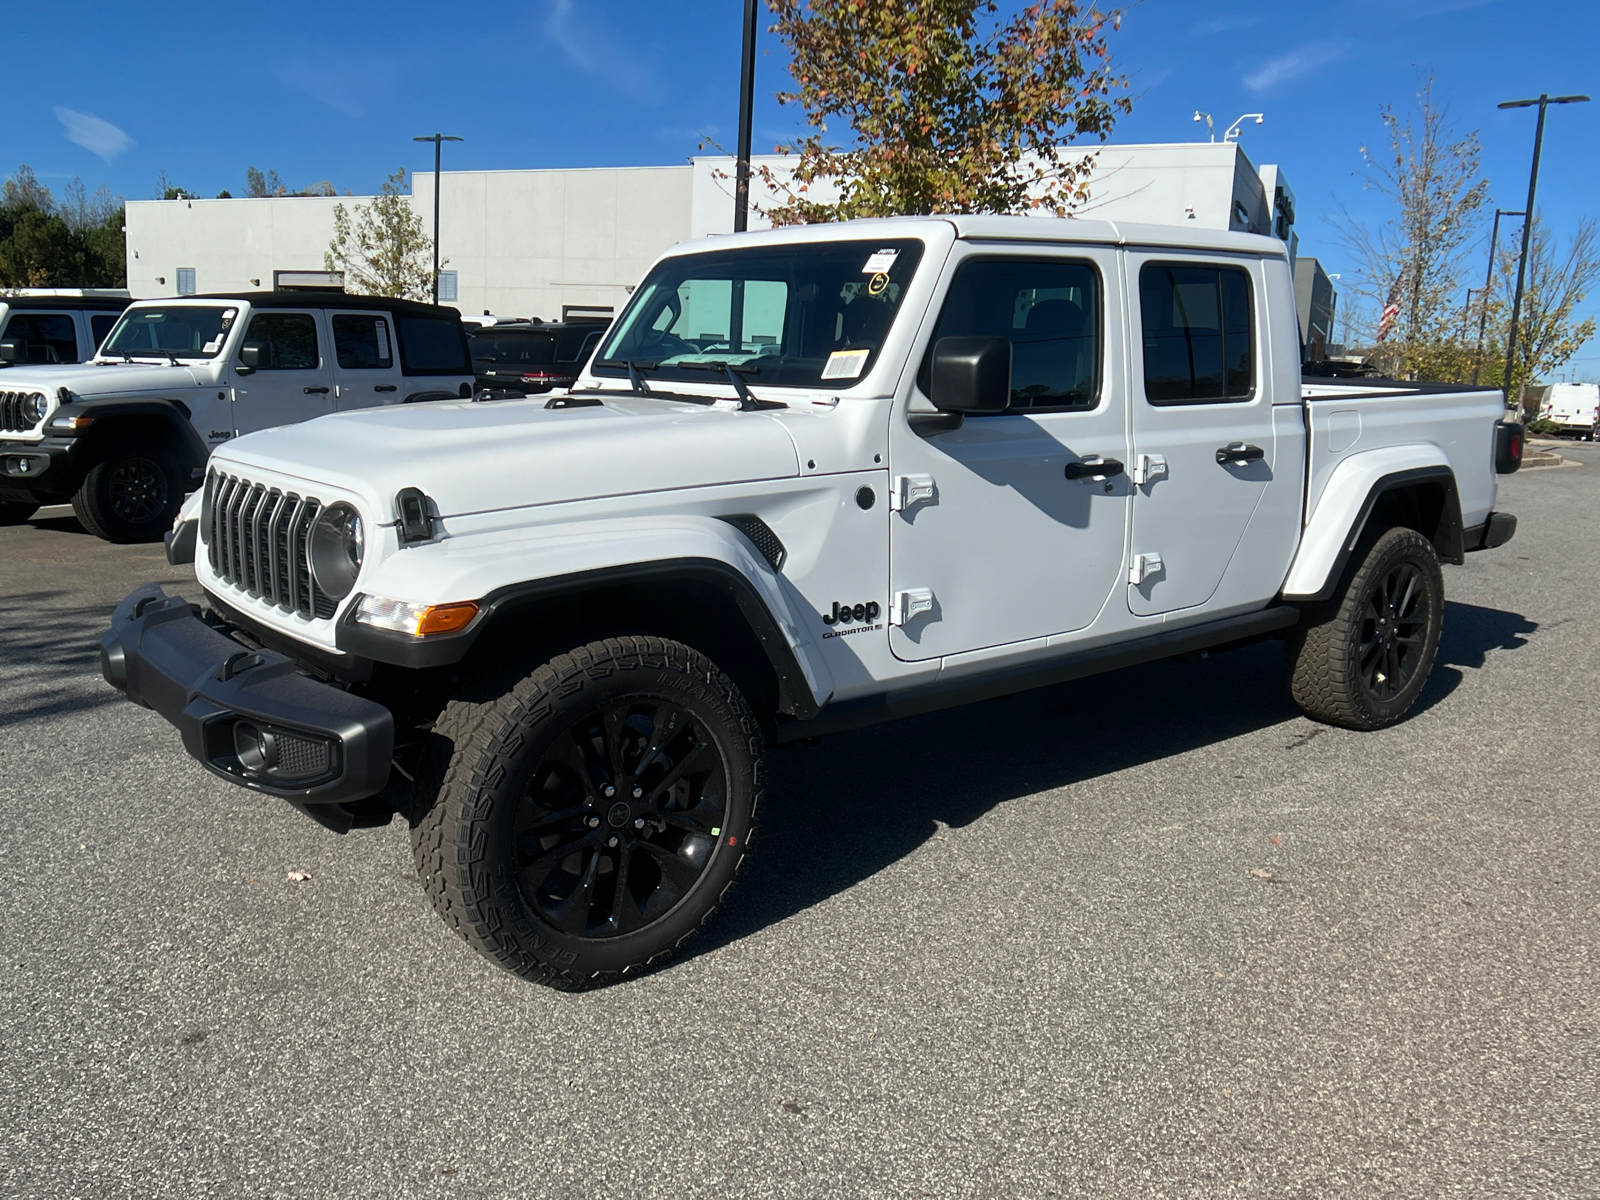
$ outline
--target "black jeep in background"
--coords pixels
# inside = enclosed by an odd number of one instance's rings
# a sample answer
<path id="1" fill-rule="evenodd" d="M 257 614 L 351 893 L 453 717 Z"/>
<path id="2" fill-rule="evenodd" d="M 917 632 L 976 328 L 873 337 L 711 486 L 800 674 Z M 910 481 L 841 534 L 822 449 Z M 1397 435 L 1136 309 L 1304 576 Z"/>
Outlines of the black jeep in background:
<path id="1" fill-rule="evenodd" d="M 468 337 L 478 388 L 536 394 L 573 385 L 584 362 L 591 356 L 610 324 L 609 319 L 572 317 L 562 322 L 512 321 L 479 328 Z"/>

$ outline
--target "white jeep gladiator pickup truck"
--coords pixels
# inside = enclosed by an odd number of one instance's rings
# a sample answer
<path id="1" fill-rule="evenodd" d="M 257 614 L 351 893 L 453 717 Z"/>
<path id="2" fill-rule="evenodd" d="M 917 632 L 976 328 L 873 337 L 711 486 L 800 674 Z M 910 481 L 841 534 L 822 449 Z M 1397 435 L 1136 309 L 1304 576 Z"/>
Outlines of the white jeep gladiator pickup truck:
<path id="1" fill-rule="evenodd" d="M 87 361 L 71 367 L 18 351 L 33 344 L 8 338 L 0 338 L 0 358 L 9 355 L 20 364 L 0 371 L 0 524 L 21 524 L 41 506 L 71 501 L 78 519 L 92 534 L 117 542 L 159 541 L 170 529 L 185 495 L 199 488 L 211 449 L 240 434 L 298 422 L 337 411 L 417 400 L 471 396 L 474 376 L 457 311 L 382 297 L 285 291 L 138 301 L 126 307 Z M 54 361 L 72 363 L 64 348 Z"/>
<path id="2" fill-rule="evenodd" d="M 335 830 L 409 817 L 417 867 L 441 916 L 469 943 L 515 973 L 559 987 L 587 987 L 663 961 L 710 918 L 748 855 L 762 787 L 762 748 L 1162 658 L 1281 637 L 1294 698 L 1313 718 L 1363 730 L 1399 721 L 1426 682 L 1441 632 L 1444 563 L 1508 540 L 1516 519 L 1495 511 L 1496 474 L 1517 468 L 1522 442 L 1499 393 L 1368 381 L 1302 385 L 1291 272 L 1282 243 L 1265 237 L 1074 220 L 965 217 L 858 222 L 724 237 L 679 246 L 656 261 L 569 395 L 489 402 L 450 402 L 336 415 L 227 443 L 180 514 L 168 558 L 195 562 L 199 606 L 147 584 L 123 601 L 101 646 L 105 679 L 177 726 L 190 753 L 220 778 L 283 798 Z"/>

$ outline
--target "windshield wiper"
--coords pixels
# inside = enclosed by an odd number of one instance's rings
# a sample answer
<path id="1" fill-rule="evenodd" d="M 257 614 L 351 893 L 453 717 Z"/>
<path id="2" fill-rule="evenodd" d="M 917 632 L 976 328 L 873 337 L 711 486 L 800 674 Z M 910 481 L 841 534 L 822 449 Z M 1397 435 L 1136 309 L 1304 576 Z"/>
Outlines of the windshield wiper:
<path id="1" fill-rule="evenodd" d="M 739 407 L 742 412 L 787 408 L 787 403 L 756 398 L 742 379 L 741 374 L 758 375 L 762 372 L 758 366 L 741 365 L 737 367 L 725 361 L 709 361 L 705 362 L 686 362 L 673 364 L 681 368 L 715 371 L 724 374 L 738 396 Z"/>

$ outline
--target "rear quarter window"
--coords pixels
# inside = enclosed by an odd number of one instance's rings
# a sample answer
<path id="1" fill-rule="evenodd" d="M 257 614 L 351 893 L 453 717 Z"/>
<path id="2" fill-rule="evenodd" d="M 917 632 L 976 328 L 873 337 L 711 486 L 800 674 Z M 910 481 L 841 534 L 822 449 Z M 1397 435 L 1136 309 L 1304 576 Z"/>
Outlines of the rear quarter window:
<path id="1" fill-rule="evenodd" d="M 396 319 L 404 373 L 408 375 L 472 375 L 465 337 L 458 322 L 444 319 L 398 315 Z"/>

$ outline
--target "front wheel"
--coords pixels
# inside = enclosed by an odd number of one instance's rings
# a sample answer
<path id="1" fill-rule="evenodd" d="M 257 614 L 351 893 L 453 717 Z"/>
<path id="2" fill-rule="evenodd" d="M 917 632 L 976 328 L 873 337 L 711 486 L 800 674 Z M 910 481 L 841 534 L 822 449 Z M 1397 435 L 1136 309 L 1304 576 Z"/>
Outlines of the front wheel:
<path id="1" fill-rule="evenodd" d="M 160 541 L 171 527 L 184 498 L 181 465 L 169 449 L 155 440 L 133 439 L 107 448 L 103 458 L 90 467 L 72 501 L 73 510 L 80 523 L 93 535 L 115 543 L 142 543 Z"/>
<path id="2" fill-rule="evenodd" d="M 749 849 L 762 782 L 757 721 L 732 681 L 699 652 L 671 640 L 632 636 L 592 642 L 553 659 L 504 689 L 486 675 L 445 708 L 419 766 L 412 838 L 416 866 L 437 911 L 472 947 L 515 974 L 562 989 L 587 988 L 664 961 L 707 922 L 731 886 Z"/>
<path id="3" fill-rule="evenodd" d="M 1444 577 L 1432 541 L 1409 528 L 1392 528 L 1364 541 L 1363 549 L 1332 599 L 1307 612 L 1286 642 L 1293 698 L 1312 719 L 1356 730 L 1380 729 L 1402 719 L 1424 687 L 1433 665 L 1442 628 Z"/>

